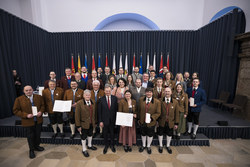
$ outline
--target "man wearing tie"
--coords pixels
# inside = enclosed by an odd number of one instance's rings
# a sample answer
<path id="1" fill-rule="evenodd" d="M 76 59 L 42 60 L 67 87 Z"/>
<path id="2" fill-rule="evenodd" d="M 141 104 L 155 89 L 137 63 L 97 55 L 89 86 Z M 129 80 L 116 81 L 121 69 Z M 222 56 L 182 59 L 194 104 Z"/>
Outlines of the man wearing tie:
<path id="1" fill-rule="evenodd" d="M 171 151 L 170 145 L 173 134 L 173 130 L 178 128 L 179 118 L 178 102 L 174 99 L 171 97 L 172 93 L 172 91 L 170 87 L 166 87 L 168 88 L 165 88 L 165 96 L 162 100 L 161 105 L 161 114 L 158 121 L 159 122 L 159 126 L 157 130 L 158 132 L 159 147 L 158 149 L 159 153 L 162 153 L 163 151 L 163 135 L 166 135 L 166 141 L 167 139 L 166 148 L 168 153 L 171 154 L 172 154 L 172 149 Z"/>
<path id="2" fill-rule="evenodd" d="M 206 103 L 206 99 L 207 101 L 205 90 L 204 90 L 200 87 L 199 86 L 200 82 L 199 78 L 194 78 L 192 83 L 193 87 L 187 89 L 187 92 L 189 100 L 189 112 L 187 117 L 188 123 L 188 130 L 186 134 L 187 135 L 191 135 L 191 137 L 191 139 L 195 139 L 196 138 L 196 134 L 199 126 L 199 117 L 201 110 L 201 106 Z M 190 103 L 190 98 L 194 98 L 194 105 L 191 106 Z M 191 134 L 192 124 L 193 123 L 194 125 L 192 136 Z"/>
<path id="3" fill-rule="evenodd" d="M 156 87 L 153 88 L 153 97 L 158 99 L 161 100 L 164 96 L 165 98 L 164 91 L 164 90 L 162 86 L 163 82 L 163 79 L 160 77 L 157 78 Z"/>
<path id="4" fill-rule="evenodd" d="M 51 123 L 54 133 L 52 136 L 53 139 L 55 139 L 57 135 L 57 126 L 58 126 L 60 130 L 60 134 L 61 138 L 64 138 L 63 127 L 63 113 L 61 112 L 54 112 L 53 109 L 55 100 L 63 100 L 63 93 L 64 93 L 62 88 L 56 87 L 56 82 L 54 81 L 49 81 L 49 88 L 43 90 L 42 95 L 45 105 L 45 112 L 48 113 L 49 119 Z"/>
<path id="5" fill-rule="evenodd" d="M 67 113 L 69 119 L 71 132 L 72 133 L 70 137 L 72 140 L 75 136 L 75 109 L 76 105 L 79 100 L 83 99 L 83 90 L 78 88 L 77 86 L 78 86 L 76 81 L 71 81 L 71 89 L 66 90 L 64 94 L 64 100 L 72 100 L 72 107 L 71 112 Z"/>
<path id="6" fill-rule="evenodd" d="M 49 73 L 50 79 L 45 81 L 44 84 L 44 89 L 48 88 L 48 83 L 51 79 L 52 80 L 56 81 L 56 87 L 61 87 L 61 81 L 56 79 L 56 75 L 54 71 L 50 71 L 50 75 Z"/>
<path id="7" fill-rule="evenodd" d="M 116 80 L 117 82 L 120 78 L 124 78 L 127 82 L 127 77 L 128 76 L 124 75 L 124 71 L 122 67 L 120 67 L 118 72 L 120 73 L 117 75 L 116 76 Z"/>
<path id="8" fill-rule="evenodd" d="M 134 70 L 133 74 L 132 72 L 132 76 L 134 83 L 136 80 L 137 79 L 141 79 L 142 81 L 142 74 L 139 73 L 139 67 L 135 67 Z"/>
<path id="9" fill-rule="evenodd" d="M 150 80 L 149 82 L 149 74 L 148 73 L 144 73 L 143 76 L 142 87 L 146 88 L 151 87 L 152 89 L 154 85 L 153 84 Z"/>
<path id="10" fill-rule="evenodd" d="M 110 147 L 112 151 L 112 152 L 116 152 L 116 150 L 114 146 L 114 130 L 116 117 L 116 113 L 118 109 L 117 99 L 115 96 L 111 95 L 111 86 L 107 84 L 106 84 L 104 89 L 105 95 L 101 98 L 99 99 L 98 110 L 98 114 L 99 122 L 100 127 L 105 128 L 103 129 L 104 137 L 104 141 L 105 147 L 103 151 L 103 154 L 106 154 L 109 146 L 108 139 L 108 134 L 110 134 Z"/>
<path id="11" fill-rule="evenodd" d="M 135 83 L 135 87 L 131 87 L 131 91 L 134 99 L 136 100 L 137 104 L 139 103 L 139 99 L 143 96 L 145 95 L 145 90 L 146 90 L 145 88 L 140 85 L 142 85 L 141 83 L 141 79 L 136 79 Z"/>
<path id="12" fill-rule="evenodd" d="M 98 149 L 94 146 L 92 144 L 93 129 L 95 126 L 95 109 L 96 105 L 94 101 L 91 100 L 91 91 L 89 90 L 85 90 L 84 93 L 84 99 L 77 102 L 76 107 L 75 118 L 76 126 L 81 136 L 82 148 L 82 152 L 85 157 L 89 157 L 89 153 L 87 152 L 87 148 L 92 150 L 96 150 Z M 88 146 L 86 149 L 86 138 L 88 141 Z"/>
<path id="13" fill-rule="evenodd" d="M 75 79 L 78 85 L 78 89 L 79 88 L 83 90 L 87 89 L 86 88 L 86 84 L 85 83 L 81 78 L 81 74 L 77 72 L 75 74 Z"/>
<path id="14" fill-rule="evenodd" d="M 13 112 L 16 116 L 21 117 L 22 121 L 22 126 L 25 127 L 27 135 L 27 139 L 29 148 L 29 156 L 31 159 L 35 158 L 35 154 L 34 151 L 43 151 L 44 149 L 45 148 L 39 146 L 40 144 L 40 137 L 42 126 L 43 120 L 42 115 L 44 111 L 44 102 L 41 96 L 33 94 L 33 90 L 31 86 L 28 85 L 24 87 L 24 95 L 20 96 L 21 97 L 16 98 L 13 108 Z"/>
<path id="15" fill-rule="evenodd" d="M 161 104 L 159 100 L 155 98 L 153 98 L 153 90 L 152 88 L 148 88 L 144 91 L 146 92 L 146 97 L 141 97 L 140 100 L 138 110 L 139 123 L 141 131 L 142 145 L 139 149 L 139 152 L 143 152 L 146 147 L 146 140 L 147 142 L 147 153 L 150 154 L 151 154 L 151 144 L 153 139 L 156 122 L 161 113 Z"/>
<path id="16" fill-rule="evenodd" d="M 75 77 L 73 76 L 71 76 L 71 72 L 72 72 L 70 68 L 66 68 L 65 71 L 66 76 L 63 76 L 61 79 L 61 87 L 62 87 L 64 91 L 68 89 L 70 89 L 70 85 L 71 81 L 75 80 Z"/>
<path id="17" fill-rule="evenodd" d="M 103 88 L 103 84 L 102 80 L 97 78 L 97 72 L 94 70 L 92 70 L 91 76 L 93 77 L 87 81 L 87 84 L 86 88 L 90 90 L 94 89 L 93 88 L 93 84 L 92 86 L 93 82 L 93 81 L 98 80 L 100 83 L 100 88 L 102 89 Z"/>
<path id="18" fill-rule="evenodd" d="M 110 67 L 106 66 L 108 67 L 105 67 L 104 72 L 106 73 L 102 75 L 102 78 L 101 78 L 104 84 L 104 85 L 108 83 L 109 76 L 111 75 L 110 71 Z"/>
<path id="19" fill-rule="evenodd" d="M 98 121 L 98 104 L 99 100 L 103 95 L 104 97 L 104 92 L 101 88 L 100 90 L 100 82 L 98 80 L 94 80 L 96 81 L 93 81 L 93 90 L 91 90 L 91 100 L 95 102 L 96 103 L 95 114 L 95 120 L 97 124 Z M 102 127 L 98 127 L 100 128 L 100 133 L 102 137 L 103 128 Z M 93 131 L 94 135 L 96 132 L 96 128 L 94 128 Z"/>
<path id="20" fill-rule="evenodd" d="M 81 71 L 82 71 L 81 76 L 82 74 L 82 79 L 85 83 L 86 85 L 87 83 L 87 82 L 90 78 L 91 80 L 91 76 L 88 72 L 86 67 L 84 66 L 82 66 Z"/>

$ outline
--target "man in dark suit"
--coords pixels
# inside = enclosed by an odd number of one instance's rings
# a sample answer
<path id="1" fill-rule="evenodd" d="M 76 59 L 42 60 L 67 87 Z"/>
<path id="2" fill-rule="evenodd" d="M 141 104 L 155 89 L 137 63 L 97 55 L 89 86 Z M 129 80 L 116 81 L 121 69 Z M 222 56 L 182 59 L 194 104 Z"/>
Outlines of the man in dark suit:
<path id="1" fill-rule="evenodd" d="M 120 78 L 124 78 L 127 82 L 127 77 L 124 73 L 124 69 L 121 67 L 120 67 L 118 72 L 120 73 L 117 75 L 116 76 L 116 80 L 117 82 Z"/>
<path id="2" fill-rule="evenodd" d="M 87 81 L 92 78 L 91 77 L 90 73 L 88 73 L 88 71 L 86 67 L 84 66 L 82 66 L 81 71 L 82 71 L 81 75 L 82 77 L 82 81 L 86 82 L 84 83 L 87 84 Z"/>
<path id="3" fill-rule="evenodd" d="M 76 72 L 75 75 L 75 79 L 78 85 L 78 89 L 79 88 L 83 90 L 87 89 L 86 88 L 86 84 L 82 79 L 81 81 L 81 77 L 80 73 Z"/>
<path id="4" fill-rule="evenodd" d="M 21 97 L 16 98 L 13 109 L 13 112 L 16 116 L 21 117 L 22 121 L 22 126 L 25 127 L 27 134 L 27 138 L 30 151 L 29 152 L 29 156 L 31 159 L 35 158 L 35 154 L 34 151 L 43 151 L 44 149 L 45 148 L 39 146 L 40 144 L 40 137 L 42 126 L 42 124 L 43 120 L 42 115 L 45 111 L 44 102 L 41 96 L 33 94 L 33 90 L 31 86 L 28 85 L 24 87 L 24 95 L 20 96 Z M 37 115 L 33 112 L 32 108 L 36 108 L 37 112 Z"/>
<path id="5" fill-rule="evenodd" d="M 135 83 L 135 87 L 131 87 L 130 89 L 132 93 L 134 99 L 136 100 L 137 104 L 139 103 L 139 99 L 143 96 L 145 95 L 145 88 L 141 86 L 141 79 L 137 78 L 139 79 L 136 79 Z"/>
<path id="6" fill-rule="evenodd" d="M 163 66 L 163 73 L 160 73 L 159 76 L 160 77 L 164 79 L 165 79 L 165 74 L 169 71 L 167 67 L 168 66 Z"/>
<path id="7" fill-rule="evenodd" d="M 193 87 L 189 88 L 188 88 L 187 92 L 189 100 L 190 103 L 190 98 L 194 98 L 194 105 L 192 106 L 191 107 L 189 102 L 189 111 L 187 121 L 188 119 L 188 131 L 186 134 L 190 134 L 192 139 L 194 139 L 196 138 L 196 134 L 199 126 L 199 117 L 201 110 L 201 106 L 206 103 L 206 99 L 207 100 L 205 91 L 201 88 L 199 86 L 199 82 L 200 84 L 199 78 L 194 78 L 193 81 Z M 194 125 L 193 133 L 191 136 L 191 133 L 192 123 L 193 121 Z"/>
<path id="8" fill-rule="evenodd" d="M 116 96 L 111 95 L 111 86 L 107 84 L 106 84 L 104 89 L 105 95 L 99 99 L 98 108 L 98 115 L 100 127 L 103 127 L 104 141 L 105 147 L 103 151 L 103 154 L 106 154 L 108 149 L 109 144 L 108 141 L 108 133 L 110 133 L 110 147 L 112 151 L 112 152 L 116 152 L 116 150 L 114 146 L 114 130 L 116 117 L 116 113 L 118 109 L 118 105 Z"/>
<path id="9" fill-rule="evenodd" d="M 64 91 L 68 89 L 70 89 L 70 85 L 71 81 L 75 80 L 75 77 L 71 75 L 72 72 L 70 68 L 67 67 L 65 70 L 65 72 L 66 76 L 63 76 L 61 79 L 61 89 L 62 87 Z"/>
<path id="10" fill-rule="evenodd" d="M 105 67 L 105 70 L 104 68 L 105 73 L 103 74 L 101 79 L 102 79 L 104 86 L 107 82 L 108 83 L 109 76 L 111 75 L 110 71 L 110 67 Z"/>
<path id="11" fill-rule="evenodd" d="M 154 86 L 152 82 L 150 81 L 149 80 L 149 74 L 148 73 L 144 73 L 142 79 L 143 77 L 142 86 L 142 87 L 146 88 L 150 87 L 153 88 Z"/>
<path id="12" fill-rule="evenodd" d="M 45 81 L 44 84 L 44 89 L 49 88 L 48 84 L 50 80 L 54 80 L 56 83 L 56 87 L 61 87 L 61 80 L 56 80 L 56 75 L 54 71 L 50 71 L 50 75 L 49 73 L 50 79 Z"/>
<path id="13" fill-rule="evenodd" d="M 97 77 L 98 79 L 102 79 L 103 73 L 102 74 L 103 71 L 101 67 L 98 67 L 97 70 Z"/>
<path id="14" fill-rule="evenodd" d="M 87 82 L 86 88 L 90 90 L 94 89 L 93 88 L 93 81 L 98 80 L 100 83 L 100 88 L 103 89 L 103 84 L 102 80 L 97 78 L 97 72 L 94 70 L 92 70 L 91 76 L 91 80 L 90 78 Z"/>

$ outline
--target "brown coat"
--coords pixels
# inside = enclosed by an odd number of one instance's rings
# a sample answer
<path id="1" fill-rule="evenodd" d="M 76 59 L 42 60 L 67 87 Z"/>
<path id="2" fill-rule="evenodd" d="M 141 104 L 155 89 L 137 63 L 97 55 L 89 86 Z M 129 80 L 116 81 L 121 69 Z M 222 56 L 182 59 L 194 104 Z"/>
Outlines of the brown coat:
<path id="1" fill-rule="evenodd" d="M 64 91 L 68 89 L 69 89 L 68 84 L 67 77 L 65 76 L 64 75 L 61 79 L 61 87 Z M 75 81 L 75 78 L 72 74 L 71 79 L 71 81 Z"/>
<path id="2" fill-rule="evenodd" d="M 29 98 L 27 96 L 23 95 L 16 98 L 13 108 L 13 112 L 16 116 L 21 117 L 22 122 L 22 126 L 26 127 L 33 126 L 35 125 L 34 118 L 27 118 L 28 113 L 29 114 L 32 114 L 32 105 Z M 35 95 L 34 93 L 33 98 L 34 105 L 37 107 L 37 112 L 42 112 L 43 114 L 45 110 L 43 98 L 39 95 Z M 43 122 L 43 120 L 42 116 L 38 117 L 37 118 L 38 125 L 39 124 Z"/>
<path id="3" fill-rule="evenodd" d="M 184 112 L 185 115 L 189 114 L 188 113 L 188 95 L 186 93 L 182 93 L 178 98 L 178 96 L 176 92 L 175 91 L 172 95 L 172 97 L 178 101 L 179 107 L 179 112 Z"/>
<path id="4" fill-rule="evenodd" d="M 100 88 L 97 94 L 97 101 L 95 101 L 95 95 L 94 90 L 91 90 L 91 99 L 93 102 L 94 100 L 96 104 L 95 115 L 95 119 L 97 123 L 98 119 L 97 115 L 98 111 L 98 101 L 101 97 L 105 95 L 104 91 L 101 89 Z"/>
<path id="5" fill-rule="evenodd" d="M 122 99 L 118 104 L 118 112 L 130 113 L 129 112 L 129 108 L 128 103 L 126 99 Z M 133 114 L 137 114 L 137 110 L 136 101 L 132 99 L 132 108 Z"/>
<path id="6" fill-rule="evenodd" d="M 90 107 L 88 106 L 87 105 L 84 99 L 82 100 L 81 100 L 77 103 L 76 107 L 75 116 L 75 121 L 76 127 L 80 127 L 84 129 L 89 129 L 90 127 L 90 119 L 93 119 L 92 120 L 92 124 L 94 128 L 95 126 L 95 111 L 94 113 L 96 106 L 95 102 L 91 100 L 92 110 L 93 108 L 92 117 L 92 118 L 90 118 Z"/>
<path id="7" fill-rule="evenodd" d="M 46 113 L 50 113 L 50 114 L 54 113 L 53 110 L 53 106 L 51 96 L 51 92 L 49 88 L 45 89 L 44 89 L 42 93 L 42 96 L 44 100 L 45 107 L 45 111 Z M 56 88 L 54 92 L 54 100 L 63 100 L 63 93 L 64 93 L 62 88 L 56 87 Z"/>
<path id="8" fill-rule="evenodd" d="M 179 121 L 179 116 L 178 103 L 175 99 L 171 98 L 171 102 L 169 104 L 169 115 L 168 120 L 169 128 L 173 128 L 175 126 L 173 125 L 178 125 Z M 158 121 L 159 122 L 159 126 L 164 127 L 166 122 L 166 118 L 167 110 L 166 108 L 167 104 L 165 101 L 165 98 L 163 98 L 163 100 L 161 102 L 161 114 Z"/>
<path id="9" fill-rule="evenodd" d="M 174 80 L 170 80 L 168 81 L 164 80 L 163 83 L 163 88 L 170 87 L 171 87 L 172 91 L 174 90 L 175 86 L 176 85 Z"/>
<path id="10" fill-rule="evenodd" d="M 152 119 L 154 120 L 152 121 L 148 124 L 147 123 L 147 127 L 151 127 L 156 125 L 156 121 L 161 114 L 161 104 L 159 100 L 155 98 L 152 98 L 151 103 L 149 105 L 148 112 L 151 116 L 151 120 Z M 146 109 L 146 97 L 141 97 L 139 102 L 138 111 L 138 115 L 140 123 L 140 124 L 144 124 L 145 123 Z"/>
<path id="11" fill-rule="evenodd" d="M 69 89 L 65 91 L 63 100 L 72 100 L 72 104 L 73 102 L 73 90 L 71 89 Z M 76 92 L 75 93 L 75 102 L 76 104 L 79 100 L 83 99 L 83 90 L 78 88 Z M 73 109 L 72 107 L 71 112 L 70 112 L 67 114 L 73 115 Z"/>
<path id="12" fill-rule="evenodd" d="M 163 97 L 165 97 L 164 89 L 162 86 L 161 93 L 161 98 L 157 97 L 159 96 L 157 89 L 157 87 L 154 87 L 153 92 L 153 97 L 159 99 L 161 101 Z"/>
<path id="13" fill-rule="evenodd" d="M 86 89 L 92 90 L 93 88 L 93 83 L 92 85 L 93 81 L 92 79 L 88 79 Z M 98 79 L 100 83 L 100 89 L 101 89 L 105 88 L 103 87 L 103 83 L 101 79 Z"/>
<path id="14" fill-rule="evenodd" d="M 49 88 L 48 84 L 50 80 L 46 80 L 44 83 L 44 89 Z M 56 87 L 61 87 L 61 80 L 56 80 Z"/>

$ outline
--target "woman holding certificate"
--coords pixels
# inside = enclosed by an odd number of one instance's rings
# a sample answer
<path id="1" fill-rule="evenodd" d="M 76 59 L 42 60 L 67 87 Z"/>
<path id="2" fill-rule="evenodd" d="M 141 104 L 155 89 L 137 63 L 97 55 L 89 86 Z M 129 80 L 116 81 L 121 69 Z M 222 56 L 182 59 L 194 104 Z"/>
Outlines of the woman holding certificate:
<path id="1" fill-rule="evenodd" d="M 132 93 L 128 90 L 126 90 L 124 94 L 125 96 L 125 98 L 121 100 L 118 106 L 118 112 L 129 113 L 133 114 L 134 119 L 133 122 L 132 127 L 121 126 L 120 129 L 119 139 L 119 143 L 122 143 L 124 147 L 124 151 L 127 152 L 129 151 L 130 153 L 132 150 L 132 148 L 131 148 L 133 144 L 136 144 L 136 133 L 135 122 L 137 109 L 136 106 L 136 101 L 130 98 L 132 97 Z"/>

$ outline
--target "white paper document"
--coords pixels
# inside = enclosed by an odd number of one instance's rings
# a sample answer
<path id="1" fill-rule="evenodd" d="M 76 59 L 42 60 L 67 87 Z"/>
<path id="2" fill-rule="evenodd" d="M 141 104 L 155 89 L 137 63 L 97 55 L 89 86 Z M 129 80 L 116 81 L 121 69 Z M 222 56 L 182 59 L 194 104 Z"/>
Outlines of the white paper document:
<path id="1" fill-rule="evenodd" d="M 32 112 L 33 116 L 37 116 L 37 107 L 36 106 L 32 106 Z"/>
<path id="2" fill-rule="evenodd" d="M 43 96 L 42 95 L 42 91 L 44 90 L 44 87 L 39 87 L 39 95 Z"/>
<path id="3" fill-rule="evenodd" d="M 44 117 L 48 117 L 48 113 L 45 114 L 44 112 L 42 116 Z"/>
<path id="4" fill-rule="evenodd" d="M 132 127 L 133 123 L 133 115 L 134 114 L 130 113 L 117 112 L 116 119 L 116 125 L 125 126 Z"/>
<path id="5" fill-rule="evenodd" d="M 151 121 L 151 117 L 150 119 L 151 115 L 148 113 L 146 113 L 146 117 L 145 121 L 146 123 L 150 123 Z"/>
<path id="6" fill-rule="evenodd" d="M 55 100 L 54 104 L 53 111 L 58 112 L 69 112 L 71 111 L 72 101 L 73 100 L 62 101 L 64 100 Z"/>
<path id="7" fill-rule="evenodd" d="M 190 106 L 194 106 L 194 98 L 190 97 Z"/>

